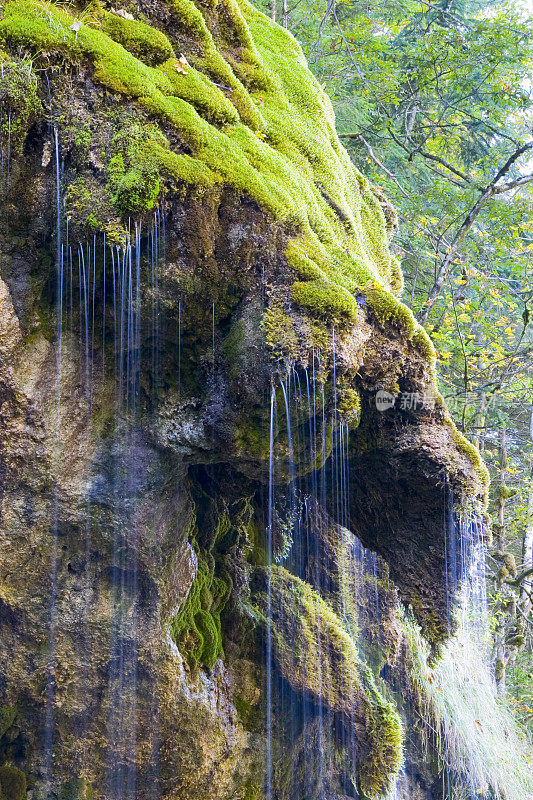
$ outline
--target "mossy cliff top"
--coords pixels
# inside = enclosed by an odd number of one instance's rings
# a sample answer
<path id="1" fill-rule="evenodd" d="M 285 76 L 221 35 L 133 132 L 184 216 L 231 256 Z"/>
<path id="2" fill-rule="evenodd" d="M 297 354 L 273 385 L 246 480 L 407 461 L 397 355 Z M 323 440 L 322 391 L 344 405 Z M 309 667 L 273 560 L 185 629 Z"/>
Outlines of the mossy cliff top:
<path id="1" fill-rule="evenodd" d="M 111 12 L 111 4 L 98 2 L 83 4 L 12 0 L 3 4 L 0 39 L 5 61 L 22 51 L 42 67 L 72 63 L 90 65 L 94 80 L 112 94 L 136 103 L 167 135 L 151 135 L 136 154 L 137 165 L 129 169 L 117 157 L 109 167 L 115 205 L 124 217 L 152 210 L 163 185 L 190 184 L 200 193 L 218 185 L 227 185 L 255 200 L 273 219 L 284 222 L 291 234 L 285 254 L 293 271 L 292 296 L 295 302 L 324 317 L 354 319 L 357 313 L 356 294 L 366 287 L 393 314 L 400 308 L 393 295 L 401 290 L 401 277 L 397 262 L 389 253 L 388 238 L 394 215 L 384 198 L 358 173 L 337 138 L 330 101 L 307 67 L 301 49 L 293 37 L 251 6 L 246 0 L 222 0 L 198 7 L 190 0 L 167 0 L 158 4 L 159 19 L 150 20 L 150 3 L 128 3 L 128 11 Z M 142 171 L 149 160 L 152 180 Z M 28 109 L 18 115 L 29 123 Z"/>
<path id="2" fill-rule="evenodd" d="M 396 223 L 395 213 L 385 197 L 357 171 L 336 135 L 334 115 L 328 97 L 309 70 L 297 40 L 244 0 L 215 0 L 205 5 L 186 0 L 162 0 L 156 3 L 139 0 L 117 10 L 108 2 L 38 2 L 34 0 L 7 0 L 0 23 L 0 57 L 3 62 L 0 102 L 6 110 L 14 145 L 20 148 L 36 119 L 49 120 L 67 142 L 67 164 L 76 150 L 91 148 L 90 169 L 70 177 L 63 198 L 74 236 L 104 230 L 110 243 L 124 243 L 130 221 L 151 218 L 157 203 L 173 194 L 204 200 L 226 187 L 254 201 L 283 231 L 280 242 L 288 269 L 283 281 L 294 304 L 322 323 L 357 321 L 359 304 L 383 327 L 398 332 L 426 362 L 434 384 L 435 351 L 428 337 L 398 298 L 403 284 L 398 262 L 389 249 L 389 237 Z M 105 108 L 112 131 L 107 147 L 98 142 L 94 129 L 63 130 L 66 112 L 57 106 L 53 91 L 58 74 L 87 73 L 99 90 L 90 103 L 95 116 Z M 456 448 L 473 464 L 479 485 L 486 485 L 486 476 L 476 451 L 456 432 L 449 420 Z M 271 333 L 279 351 L 288 334 L 277 325 Z M 299 349 L 296 334 L 285 349 Z M 119 113 L 127 107 L 127 121 Z"/>

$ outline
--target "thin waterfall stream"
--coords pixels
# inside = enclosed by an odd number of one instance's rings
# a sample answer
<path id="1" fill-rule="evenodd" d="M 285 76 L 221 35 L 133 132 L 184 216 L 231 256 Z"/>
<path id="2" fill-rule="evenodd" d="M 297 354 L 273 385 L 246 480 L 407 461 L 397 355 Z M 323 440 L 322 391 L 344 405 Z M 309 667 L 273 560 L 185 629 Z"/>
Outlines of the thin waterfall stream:
<path id="1" fill-rule="evenodd" d="M 331 636 L 349 636 L 358 662 L 376 665 L 377 672 L 369 683 L 391 699 L 397 690 L 387 685 L 385 663 L 381 593 L 389 580 L 375 552 L 366 548 L 351 528 L 350 493 L 350 424 L 340 407 L 337 381 L 336 332 L 332 327 L 331 387 L 323 379 L 326 356 L 314 349 L 308 366 L 300 370 L 292 367 L 272 384 L 269 398 L 266 539 L 265 728 L 266 739 L 264 792 L 268 800 L 278 798 L 281 779 L 290 798 L 325 797 L 333 779 L 342 796 L 357 797 L 360 766 L 365 756 L 360 751 L 360 717 L 356 705 L 337 710 L 335 677 L 328 665 L 336 645 Z M 113 800 L 135 797 L 137 792 L 139 617 L 137 491 L 143 480 L 135 452 L 141 436 L 140 405 L 145 353 L 143 326 L 149 318 L 152 403 L 157 403 L 161 385 L 162 332 L 159 290 L 165 248 L 163 214 L 157 209 L 148 236 L 143 236 L 141 224 L 131 223 L 125 247 L 109 244 L 105 237 L 76 246 L 62 238 L 59 144 L 56 139 L 57 194 L 57 420 L 61 420 L 61 369 L 64 317 L 68 317 L 69 345 L 78 340 L 80 389 L 85 399 L 88 435 L 98 379 L 106 380 L 106 364 L 112 366 L 116 408 L 110 477 L 113 513 L 113 614 L 109 652 L 107 735 L 108 743 L 106 791 Z M 444 489 L 442 519 L 444 524 L 446 601 L 449 625 L 457 619 L 462 636 L 470 639 L 482 651 L 488 644 L 483 529 L 476 517 L 456 516 L 452 491 Z M 283 594 L 302 590 L 292 584 L 295 578 L 313 591 L 315 628 L 305 634 L 296 632 L 291 646 L 303 654 L 310 646 L 316 653 L 316 663 L 308 662 L 296 687 L 283 675 L 280 664 L 278 627 L 290 629 L 292 608 L 279 606 Z M 91 682 L 92 612 L 93 491 L 89 474 L 84 510 L 85 548 L 84 619 L 80 641 L 83 668 L 79 680 L 79 700 Z M 50 638 L 51 655 L 45 747 L 49 785 L 53 784 L 54 629 L 57 612 L 52 604 Z M 402 765 L 386 796 L 386 800 L 411 800 L 408 767 Z M 177 398 L 181 403 L 183 383 L 183 303 L 177 305 Z M 216 390 L 216 306 L 211 302 L 209 387 Z M 446 797 L 451 799 L 460 776 L 450 754 L 442 771 Z M 280 770 L 286 740 L 296 747 L 295 763 L 282 778 Z M 91 716 L 87 705 L 80 734 L 85 742 L 91 737 Z M 483 796 L 482 779 L 469 775 L 471 798 Z M 159 764 L 161 742 L 154 732 L 152 761 Z M 341 634 L 332 631 L 329 607 L 338 615 Z M 409 706 L 404 707 L 404 724 L 409 724 Z M 154 715 L 160 703 L 154 693 Z M 445 752 L 454 747 L 445 739 Z"/>
<path id="2" fill-rule="evenodd" d="M 331 696 L 334 687 L 321 685 L 327 678 L 317 674 L 319 700 L 314 703 L 304 686 L 298 699 L 280 674 L 273 649 L 273 631 L 280 623 L 279 596 L 273 595 L 273 576 L 279 566 L 304 579 L 310 579 L 313 586 L 323 594 L 334 593 L 339 615 L 361 658 L 371 662 L 384 658 L 380 596 L 383 574 L 375 553 L 367 549 L 350 530 L 349 491 L 349 424 L 339 416 L 336 387 L 332 388 L 332 405 L 330 422 L 331 452 L 320 469 L 302 473 L 295 453 L 309 452 L 310 463 L 315 463 L 317 451 L 325 454 L 326 406 L 323 383 L 317 381 L 314 362 L 312 373 L 292 370 L 272 388 L 270 398 L 267 551 L 266 657 L 267 671 L 267 762 L 266 795 L 273 797 L 273 777 L 284 753 L 273 742 L 275 729 L 282 714 L 291 741 L 302 735 L 307 758 L 316 761 L 303 763 L 303 783 L 296 764 L 291 797 L 314 796 L 326 790 L 319 785 L 325 776 L 334 773 L 339 739 L 336 721 L 330 707 L 323 705 L 322 696 Z M 483 526 L 476 516 L 455 515 L 452 495 L 449 491 L 443 495 L 443 521 L 446 546 L 446 600 L 450 622 L 460 625 L 460 636 L 468 639 L 485 654 L 487 677 L 489 672 L 487 647 L 489 643 Z M 352 773 L 345 774 L 342 790 L 349 797 L 355 789 L 358 764 L 356 718 L 341 728 L 342 751 L 349 753 Z M 350 563 L 339 564 L 336 576 L 323 571 L 324 554 L 319 552 L 328 526 L 332 526 Z M 455 797 L 454 790 L 465 777 L 469 782 L 472 798 L 484 796 L 483 784 L 467 771 L 461 778 L 456 765 L 446 759 L 444 775 L 446 797 Z M 410 800 L 410 792 L 407 771 L 403 766 L 387 795 L 387 800 Z M 319 617 L 313 644 L 318 654 L 317 664 L 319 671 L 329 647 L 327 629 L 322 629 Z M 320 398 L 322 420 L 322 442 L 317 440 L 317 391 Z M 296 650 L 309 648 L 309 641 L 295 639 L 291 644 Z M 284 410 L 282 431 L 278 419 L 279 395 Z M 275 473 L 280 470 L 286 477 L 286 483 Z M 314 562 L 314 574 L 309 575 L 309 566 Z M 310 747 L 309 736 L 314 736 L 314 748 Z"/>
<path id="3" fill-rule="evenodd" d="M 143 479 L 139 471 L 143 469 L 136 457 L 137 441 L 140 435 L 138 416 L 142 366 L 143 270 L 151 270 L 152 287 L 152 364 L 155 390 L 158 382 L 159 356 L 159 322 L 158 275 L 163 252 L 161 214 L 155 214 L 145 253 L 141 225 L 136 223 L 124 247 L 109 245 L 105 238 L 73 246 L 68 240 L 68 226 L 66 222 L 66 242 L 62 238 L 61 179 L 58 133 L 54 127 L 57 204 L 56 265 L 57 330 L 55 402 L 56 406 L 57 470 L 61 471 L 62 447 L 62 379 L 64 344 L 64 318 L 68 317 L 69 354 L 77 338 L 80 389 L 86 411 L 86 436 L 90 438 L 92 409 L 98 372 L 94 369 L 98 358 L 105 379 L 106 351 L 111 346 L 112 356 L 107 362 L 113 367 L 115 394 L 115 436 L 111 464 L 110 483 L 114 513 L 112 573 L 114 611 L 111 629 L 107 736 L 108 742 L 107 790 L 112 800 L 122 800 L 136 796 L 137 712 L 136 708 L 139 640 L 138 615 L 138 572 L 137 493 Z M 94 605 L 92 564 L 94 513 L 100 502 L 92 486 L 89 463 L 83 507 L 84 565 L 83 607 L 79 639 L 81 672 L 77 680 L 77 702 L 84 707 L 80 732 L 83 759 L 88 758 L 87 743 L 91 734 L 91 717 L 87 693 L 92 674 L 91 658 Z M 50 788 L 54 781 L 54 714 L 57 666 L 55 647 L 58 618 L 57 563 L 58 557 L 59 489 L 57 484 L 54 496 L 50 607 L 49 656 L 44 752 L 46 783 Z M 100 326 L 102 348 L 97 347 Z"/>

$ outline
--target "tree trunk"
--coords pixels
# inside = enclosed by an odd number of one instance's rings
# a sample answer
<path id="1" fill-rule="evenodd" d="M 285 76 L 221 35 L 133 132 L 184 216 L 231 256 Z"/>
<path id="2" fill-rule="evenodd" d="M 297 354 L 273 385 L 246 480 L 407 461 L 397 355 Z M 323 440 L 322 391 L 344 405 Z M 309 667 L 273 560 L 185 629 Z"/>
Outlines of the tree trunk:
<path id="1" fill-rule="evenodd" d="M 532 470 L 532 484 L 529 492 L 527 514 L 527 520 L 523 543 L 523 570 L 525 571 L 533 568 L 533 468 Z M 533 591 L 533 576 L 529 575 L 523 582 L 520 588 L 522 611 L 527 615 L 531 610 L 531 595 Z M 533 442 L 533 404 L 531 410 L 529 430 L 530 430 L 530 436 Z"/>
<path id="2" fill-rule="evenodd" d="M 487 397 L 486 392 L 482 392 L 478 409 L 476 413 L 474 435 L 473 440 L 475 445 L 476 445 L 482 454 L 484 450 L 485 438 L 485 426 L 487 407 Z"/>
<path id="3" fill-rule="evenodd" d="M 502 557 L 505 547 L 505 523 L 506 485 L 508 459 L 506 445 L 506 429 L 502 428 L 500 434 L 500 441 L 499 454 L 500 468 L 497 504 L 497 522 L 495 526 L 495 534 L 496 554 Z M 495 631 L 494 644 L 495 656 L 494 660 L 495 666 L 495 679 L 498 696 L 504 696 L 506 689 L 506 668 L 509 655 L 505 642 L 507 617 L 502 614 L 497 617 L 498 622 Z M 503 564 L 496 576 L 495 581 L 498 589 L 501 589 L 505 576 Z"/>

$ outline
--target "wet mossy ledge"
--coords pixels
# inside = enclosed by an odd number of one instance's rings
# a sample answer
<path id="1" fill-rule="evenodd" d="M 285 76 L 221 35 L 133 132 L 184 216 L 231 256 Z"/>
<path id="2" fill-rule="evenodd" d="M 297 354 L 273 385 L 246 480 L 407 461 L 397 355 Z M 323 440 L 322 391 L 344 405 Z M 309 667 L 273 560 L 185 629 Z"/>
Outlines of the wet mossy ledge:
<path id="1" fill-rule="evenodd" d="M 271 625 L 272 656 L 280 673 L 294 691 L 305 695 L 324 713 L 333 713 L 344 724 L 363 731 L 367 742 L 367 757 L 358 756 L 359 763 L 352 766 L 352 780 L 359 788 L 360 796 L 368 800 L 387 796 L 403 763 L 403 733 L 402 724 L 394 704 L 386 699 L 378 689 L 370 669 L 360 658 L 353 636 L 345 628 L 343 622 L 324 598 L 308 583 L 287 571 L 283 566 L 274 564 L 270 568 L 256 570 L 257 590 L 254 597 L 256 612 L 266 628 Z"/>
<path id="2" fill-rule="evenodd" d="M 112 14 L 110 3 L 82 4 L 12 0 L 4 4 L 0 35 L 4 71 L 2 95 L 20 131 L 29 129 L 38 110 L 23 98 L 18 103 L 6 102 L 10 86 L 19 81 L 21 52 L 33 91 L 39 73 L 41 113 L 54 116 L 54 100 L 48 98 L 43 73 L 52 66 L 67 71 L 73 66 L 89 68 L 94 81 L 107 93 L 135 104 L 144 122 L 139 143 L 117 145 L 116 153 L 107 156 L 108 200 L 115 217 L 115 227 L 129 217 L 138 218 L 151 211 L 161 194 L 185 186 L 201 195 L 228 186 L 257 202 L 274 220 L 284 223 L 289 234 L 285 255 L 293 273 L 292 300 L 321 318 L 332 320 L 356 320 L 358 295 L 363 291 L 381 319 L 395 318 L 401 326 L 422 336 L 409 312 L 395 299 L 401 290 L 401 272 L 388 247 L 395 214 L 383 196 L 356 170 L 337 138 L 331 103 L 307 67 L 296 39 L 243 0 L 222 0 L 214 5 L 228 30 L 225 41 L 219 25 L 215 36 L 206 22 L 207 16 L 190 0 L 169 0 L 164 4 L 170 20 L 164 31 L 153 27 L 153 21 L 122 12 Z M 113 231 L 96 208 L 84 213 L 91 187 L 73 186 L 69 192 L 71 217 L 91 229 Z M 32 72 L 32 58 L 40 70 Z M 61 119 L 55 121 L 61 135 Z"/>

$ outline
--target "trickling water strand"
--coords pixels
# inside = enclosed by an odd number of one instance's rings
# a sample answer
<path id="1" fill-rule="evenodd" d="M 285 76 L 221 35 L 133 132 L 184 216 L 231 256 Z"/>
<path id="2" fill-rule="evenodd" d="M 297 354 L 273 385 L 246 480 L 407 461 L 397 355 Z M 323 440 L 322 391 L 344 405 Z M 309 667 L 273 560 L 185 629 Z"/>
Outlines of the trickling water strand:
<path id="1" fill-rule="evenodd" d="M 212 309 L 212 377 L 214 383 L 215 369 L 215 303 L 213 300 Z"/>
<path id="2" fill-rule="evenodd" d="M 292 529 L 294 525 L 296 507 L 295 484 L 295 469 L 292 430 L 288 389 L 283 380 L 280 383 L 284 399 L 286 417 L 287 435 L 288 472 L 289 476 L 290 507 L 288 524 L 291 529 L 291 533 L 293 533 Z"/>
<path id="3" fill-rule="evenodd" d="M 178 305 L 178 403 L 181 398 L 181 300 L 179 300 Z"/>
<path id="4" fill-rule="evenodd" d="M 333 378 L 333 409 L 332 432 L 332 456 L 331 460 L 332 474 L 332 489 L 334 506 L 337 522 L 341 524 L 340 514 L 339 473 L 339 443 L 338 438 L 339 434 L 338 429 L 337 396 L 336 363 L 336 353 L 335 330 L 334 325 L 332 328 L 332 356 Z"/>
<path id="5" fill-rule="evenodd" d="M 69 246 L 68 250 L 69 258 L 68 256 L 69 268 L 69 318 L 70 338 L 73 342 L 73 329 L 74 325 L 73 312 L 73 255 L 71 246 Z"/>
<path id="6" fill-rule="evenodd" d="M 50 579 L 49 656 L 47 670 L 44 748 L 44 769 L 46 794 L 50 794 L 53 778 L 54 712 L 56 685 L 55 679 L 56 659 L 55 649 L 56 641 L 57 617 L 57 563 L 59 512 L 59 469 L 61 461 L 61 408 L 63 313 L 63 251 L 61 237 L 61 198 L 59 148 L 58 128 L 54 126 L 55 161 L 56 171 L 56 278 L 57 320 L 56 371 L 56 450 L 55 485 L 53 501 L 51 570 Z"/>
<path id="7" fill-rule="evenodd" d="M 129 413 L 132 400 L 132 393 L 134 381 L 133 377 L 135 365 L 134 346 L 135 327 L 134 304 L 133 267 L 131 237 L 129 237 L 127 259 L 127 335 L 127 352 L 126 357 L 127 361 L 126 398 L 126 412 Z"/>
<path id="8" fill-rule="evenodd" d="M 140 342 L 141 332 L 141 224 L 135 224 L 135 282 L 136 286 L 135 291 L 135 325 L 134 348 L 134 375 L 133 398 L 133 411 L 136 411 L 136 404 L 139 392 L 140 386 L 141 354 Z"/>
<path id="9" fill-rule="evenodd" d="M 91 314 L 91 372 L 90 395 L 90 401 L 92 405 L 94 375 L 94 352 L 95 330 L 95 308 L 96 286 L 96 234 L 93 238 L 92 259 L 92 291 Z"/>
<path id="10" fill-rule="evenodd" d="M 157 318 L 157 292 L 156 288 L 157 280 L 157 239 L 158 221 L 157 210 L 154 215 L 153 225 L 150 234 L 150 246 L 151 288 L 152 344 L 152 370 L 153 392 L 155 397 L 157 394 L 157 375 L 158 371 L 157 367 L 158 341 Z"/>
<path id="11" fill-rule="evenodd" d="M 118 396 L 119 408 L 123 409 L 124 379 L 124 352 L 125 330 L 125 267 L 127 250 L 123 248 L 122 252 L 117 249 L 117 260 L 118 280 L 119 302 L 120 309 L 119 324 L 118 347 L 118 355 L 117 359 L 119 376 L 118 381 Z"/>
<path id="12" fill-rule="evenodd" d="M 275 388 L 271 387 L 270 412 L 269 455 L 268 500 L 267 549 L 267 614 L 266 647 L 266 714 L 267 752 L 266 775 L 266 800 L 272 800 L 272 658 L 272 578 L 271 571 L 273 560 L 272 556 L 273 534 L 274 494 L 274 427 L 276 403 Z"/>
<path id="13" fill-rule="evenodd" d="M 81 314 L 83 314 L 84 325 L 84 329 L 85 377 L 85 389 L 87 405 L 90 408 L 90 382 L 89 377 L 90 373 L 89 366 L 89 322 L 88 299 L 88 292 L 86 268 L 84 249 L 80 244 L 79 252 L 81 267 L 80 305 Z"/>
<path id="14" fill-rule="evenodd" d="M 59 142 L 57 127 L 54 127 L 55 156 L 56 168 L 56 253 L 57 275 L 58 331 L 58 349 L 57 364 L 59 385 L 58 389 L 60 392 L 61 386 L 62 331 L 63 321 L 63 255 L 61 235 L 61 198 L 60 175 Z M 60 401 L 60 395 L 57 400 Z"/>
<path id="15" fill-rule="evenodd" d="M 154 253 L 155 267 L 154 287 L 155 295 L 155 339 L 156 343 L 155 362 L 156 388 L 158 386 L 159 370 L 159 351 L 160 329 L 161 322 L 160 317 L 159 292 L 159 284 L 160 262 L 162 260 L 165 249 L 165 243 L 161 239 L 162 235 L 161 220 L 161 211 L 157 209 L 155 221 L 155 234 L 154 238 L 155 254 Z"/>
<path id="16" fill-rule="evenodd" d="M 106 235 L 104 231 L 103 238 L 102 261 L 102 291 L 103 295 L 102 308 L 102 375 L 105 375 L 105 348 L 106 326 Z"/>
<path id="17" fill-rule="evenodd" d="M 6 188 L 6 196 L 9 197 L 10 181 L 10 175 L 11 153 L 11 110 L 9 110 L 8 119 L 8 138 L 7 161 Z M 55 130 L 56 136 L 57 134 L 57 130 Z"/>
<path id="18" fill-rule="evenodd" d="M 113 323 L 113 364 L 114 376 L 115 398 L 116 403 L 118 407 L 117 386 L 117 314 L 116 293 L 117 289 L 116 285 L 115 262 L 115 252 L 111 247 L 111 258 L 112 280 Z"/>

